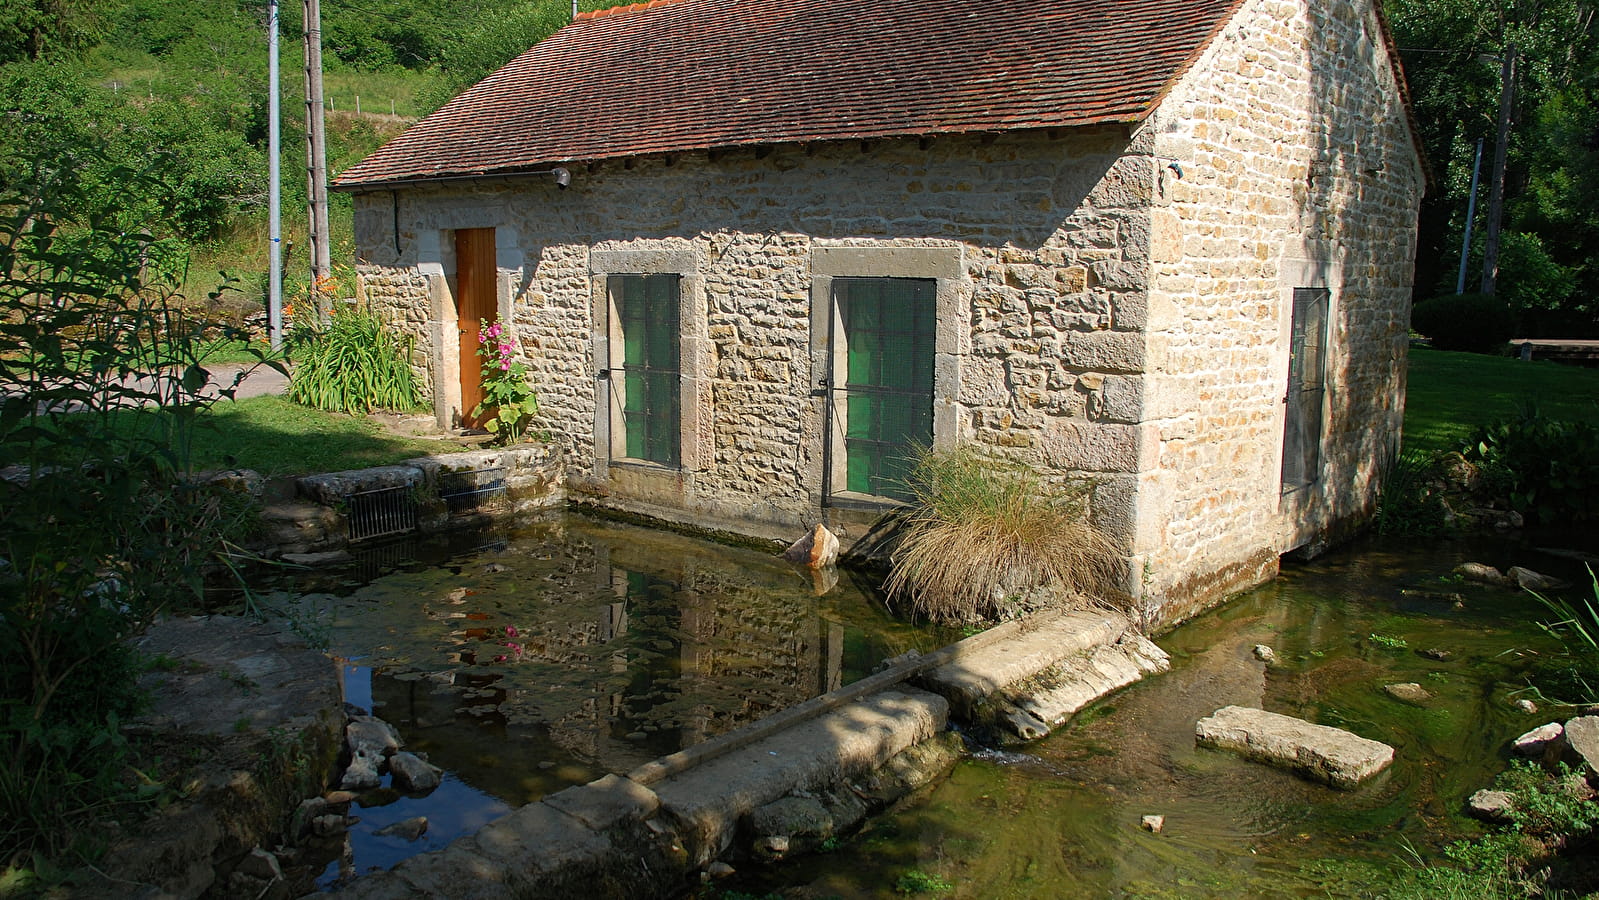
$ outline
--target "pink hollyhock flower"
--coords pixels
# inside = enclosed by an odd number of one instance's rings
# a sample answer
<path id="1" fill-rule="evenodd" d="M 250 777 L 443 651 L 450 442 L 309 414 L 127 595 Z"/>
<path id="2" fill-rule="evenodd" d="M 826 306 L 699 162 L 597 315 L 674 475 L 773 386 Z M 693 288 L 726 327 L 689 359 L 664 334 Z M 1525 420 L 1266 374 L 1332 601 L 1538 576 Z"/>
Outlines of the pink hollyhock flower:
<path id="1" fill-rule="evenodd" d="M 503 360 L 499 367 L 503 371 L 509 371 L 511 367 L 511 362 L 508 360 Z"/>
<path id="2" fill-rule="evenodd" d="M 507 660 L 507 656 L 503 654 L 495 656 L 493 661 L 497 663 L 504 662 Z"/>
<path id="3" fill-rule="evenodd" d="M 518 629 L 514 626 L 505 626 L 505 630 L 507 637 L 514 638 L 518 637 L 519 635 Z"/>

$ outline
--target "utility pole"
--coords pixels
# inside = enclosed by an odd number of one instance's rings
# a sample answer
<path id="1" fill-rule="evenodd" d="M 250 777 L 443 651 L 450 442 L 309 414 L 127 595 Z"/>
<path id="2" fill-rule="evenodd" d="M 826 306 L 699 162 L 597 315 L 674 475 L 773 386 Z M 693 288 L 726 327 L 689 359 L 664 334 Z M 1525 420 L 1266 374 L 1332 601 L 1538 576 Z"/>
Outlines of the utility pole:
<path id="1" fill-rule="evenodd" d="M 1513 43 L 1507 45 L 1501 60 L 1502 85 L 1494 161 L 1491 179 L 1488 218 L 1485 236 L 1484 267 L 1481 284 L 1481 293 L 1491 295 L 1495 293 L 1499 264 L 1500 235 L 1505 187 L 1508 145 L 1516 72 L 1516 50 Z"/>
<path id="2" fill-rule="evenodd" d="M 280 128 L 281 124 L 279 52 L 279 0 L 269 0 L 269 263 L 268 332 L 271 349 L 281 349 L 283 338 L 282 303 Z"/>
<path id="3" fill-rule="evenodd" d="M 320 0 L 303 0 L 304 10 L 306 113 L 308 188 L 308 207 L 311 271 L 319 318 L 325 319 L 328 313 L 318 288 L 331 273 L 327 195 L 326 150 L 320 33 Z"/>
<path id="4" fill-rule="evenodd" d="M 1477 194 L 1484 142 L 1480 137 L 1477 142 L 1470 186 L 1470 193 L 1462 243 L 1461 257 L 1458 271 L 1456 295 L 1463 294 L 1468 270 L 1469 249 L 1473 228 Z"/>

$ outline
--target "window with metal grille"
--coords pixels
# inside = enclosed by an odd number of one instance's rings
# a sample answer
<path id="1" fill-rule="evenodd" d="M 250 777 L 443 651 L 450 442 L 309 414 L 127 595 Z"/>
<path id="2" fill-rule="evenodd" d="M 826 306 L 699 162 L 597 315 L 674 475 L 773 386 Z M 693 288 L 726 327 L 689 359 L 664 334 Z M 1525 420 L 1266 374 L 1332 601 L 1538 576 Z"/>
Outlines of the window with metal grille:
<path id="1" fill-rule="evenodd" d="M 918 453 L 932 442 L 932 396 L 936 328 L 935 279 L 876 278 L 835 278 L 832 283 L 833 299 L 838 311 L 833 320 L 843 329 L 842 342 L 834 335 L 833 347 L 843 349 L 842 366 L 835 365 L 835 379 L 828 405 L 834 420 L 828 433 L 842 435 L 843 484 L 833 483 L 832 490 L 905 500 L 911 498 L 907 480 Z"/>
<path id="2" fill-rule="evenodd" d="M 613 390 L 620 394 L 622 438 L 619 446 L 624 457 L 676 467 L 680 464 L 680 276 L 672 274 L 610 276 L 608 285 L 620 329 L 621 347 L 619 371 L 612 363 Z"/>
<path id="3" fill-rule="evenodd" d="M 1322 418 L 1325 392 L 1325 360 L 1330 292 L 1325 288 L 1295 288 L 1293 294 L 1289 366 L 1285 416 L 1282 481 L 1285 490 L 1303 488 L 1316 482 L 1320 476 L 1321 456 Z"/>

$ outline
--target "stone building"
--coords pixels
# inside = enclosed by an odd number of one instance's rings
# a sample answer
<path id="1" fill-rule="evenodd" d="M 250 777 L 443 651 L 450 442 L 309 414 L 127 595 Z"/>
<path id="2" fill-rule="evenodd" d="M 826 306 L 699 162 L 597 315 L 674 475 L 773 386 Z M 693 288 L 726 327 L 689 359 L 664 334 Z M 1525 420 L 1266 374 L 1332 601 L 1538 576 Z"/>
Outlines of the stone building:
<path id="1" fill-rule="evenodd" d="M 898 498 L 908 449 L 974 442 L 1061 478 L 1091 478 L 1093 520 L 1125 552 L 1127 587 L 1167 621 L 1274 575 L 1280 554 L 1325 540 L 1371 512 L 1380 463 L 1399 441 L 1417 206 L 1426 180 L 1407 112 L 1403 78 L 1375 0 L 661 0 L 583 15 L 341 176 L 336 187 L 353 193 L 363 296 L 416 338 L 418 369 L 442 423 L 460 423 L 476 404 L 478 320 L 508 322 L 542 404 L 537 424 L 568 452 L 571 489 L 617 507 L 747 533 L 792 537 L 821 519 L 856 539 Z"/>

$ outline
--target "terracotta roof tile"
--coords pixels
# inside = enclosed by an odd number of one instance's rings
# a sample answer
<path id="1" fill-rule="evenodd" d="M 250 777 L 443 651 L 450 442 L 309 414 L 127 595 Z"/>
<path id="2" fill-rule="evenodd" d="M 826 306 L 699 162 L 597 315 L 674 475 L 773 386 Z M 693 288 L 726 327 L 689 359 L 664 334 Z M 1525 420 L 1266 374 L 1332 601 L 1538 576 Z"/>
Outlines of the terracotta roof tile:
<path id="1" fill-rule="evenodd" d="M 1243 0 L 777 0 L 656 0 L 586 14 L 491 75 L 340 176 L 338 187 L 376 186 L 393 181 L 514 172 L 567 162 L 760 144 L 1129 123 L 1142 120 L 1224 24 Z"/>

